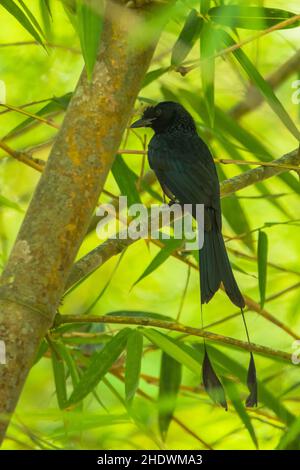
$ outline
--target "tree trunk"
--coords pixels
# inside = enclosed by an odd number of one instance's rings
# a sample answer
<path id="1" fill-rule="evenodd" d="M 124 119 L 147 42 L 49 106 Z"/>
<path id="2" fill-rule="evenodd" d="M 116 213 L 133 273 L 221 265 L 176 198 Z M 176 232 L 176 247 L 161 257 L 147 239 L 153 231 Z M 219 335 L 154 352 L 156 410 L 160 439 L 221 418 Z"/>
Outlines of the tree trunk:
<path id="1" fill-rule="evenodd" d="M 50 155 L 48 162 L 37 187 L 6 267 L 0 280 L 0 339 L 6 343 L 6 365 L 0 365 L 0 442 L 4 436 L 10 416 L 14 410 L 41 340 L 51 325 L 67 279 L 76 255 L 87 229 L 94 209 L 112 163 L 142 81 L 152 56 L 156 39 L 146 45 L 137 47 L 132 40 L 131 33 L 145 21 L 149 14 L 139 10 L 130 10 L 116 3 L 108 2 L 100 49 L 92 81 L 88 82 L 85 71 L 83 72 Z"/>

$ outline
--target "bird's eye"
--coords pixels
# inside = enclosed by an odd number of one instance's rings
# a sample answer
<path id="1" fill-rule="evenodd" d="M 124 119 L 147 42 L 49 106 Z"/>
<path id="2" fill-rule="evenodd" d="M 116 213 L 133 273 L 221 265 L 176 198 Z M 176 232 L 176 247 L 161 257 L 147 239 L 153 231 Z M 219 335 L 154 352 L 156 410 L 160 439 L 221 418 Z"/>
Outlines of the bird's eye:
<path id="1" fill-rule="evenodd" d="M 156 116 L 160 116 L 162 114 L 162 110 L 161 109 L 157 109 L 155 112 Z"/>

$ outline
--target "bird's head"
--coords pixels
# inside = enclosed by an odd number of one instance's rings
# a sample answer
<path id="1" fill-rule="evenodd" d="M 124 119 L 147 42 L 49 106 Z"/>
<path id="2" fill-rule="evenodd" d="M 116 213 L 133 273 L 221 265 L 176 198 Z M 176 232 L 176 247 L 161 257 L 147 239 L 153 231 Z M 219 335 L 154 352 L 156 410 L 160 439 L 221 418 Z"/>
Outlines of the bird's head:
<path id="1" fill-rule="evenodd" d="M 150 127 L 157 133 L 161 133 L 169 130 L 176 129 L 195 131 L 196 129 L 192 116 L 187 112 L 183 106 L 175 102 L 167 101 L 159 103 L 155 106 L 147 107 L 143 113 L 142 118 L 132 124 L 130 128 L 146 127 Z"/>

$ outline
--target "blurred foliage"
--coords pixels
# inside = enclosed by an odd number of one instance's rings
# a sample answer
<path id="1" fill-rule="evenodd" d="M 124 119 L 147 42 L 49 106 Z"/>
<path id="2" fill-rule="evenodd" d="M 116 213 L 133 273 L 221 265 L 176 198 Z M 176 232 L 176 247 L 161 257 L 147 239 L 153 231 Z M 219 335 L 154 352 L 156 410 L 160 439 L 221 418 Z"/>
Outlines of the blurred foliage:
<path id="1" fill-rule="evenodd" d="M 227 344 L 209 347 L 212 360 L 227 392 L 229 412 L 213 403 L 202 388 L 200 366 L 204 352 L 201 339 L 170 331 L 105 324 L 75 323 L 54 328 L 41 346 L 7 435 L 4 448 L 66 449 L 150 449 L 154 448 L 273 449 L 295 448 L 299 439 L 299 367 L 278 358 L 255 355 L 259 383 L 259 405 L 257 409 L 245 410 L 243 403 L 248 393 L 246 382 L 248 354 Z M 299 106 L 292 98 L 300 67 L 289 70 L 275 91 L 265 79 L 295 54 L 300 45 L 299 20 L 287 23 L 300 10 L 297 0 L 218 1 L 179 0 L 149 22 L 149 28 L 155 28 L 168 19 L 136 105 L 137 115 L 145 104 L 171 99 L 181 102 L 194 116 L 200 136 L 209 144 L 215 157 L 256 162 L 270 161 L 297 147 L 299 136 Z M 85 61 L 88 76 L 92 76 L 102 29 L 102 3 L 88 0 L 0 0 L 0 63 L 1 99 L 18 110 L 0 106 L 1 141 L 13 149 L 29 152 L 33 157 L 46 160 Z M 299 174 L 290 172 L 247 188 L 224 200 L 224 234 L 241 291 L 293 331 L 299 330 L 300 322 L 299 183 Z M 192 255 L 180 251 L 181 246 L 171 241 L 160 245 L 140 240 L 128 248 L 121 259 L 113 258 L 67 294 L 60 309 L 62 314 L 83 315 L 87 313 L 97 316 L 110 313 L 143 321 L 176 321 L 195 327 L 200 327 L 198 275 Z M 39 177 L 38 172 L 10 157 L 0 148 L 0 269 L 4 266 Z M 110 195 L 126 194 L 131 202 L 158 203 L 162 197 L 159 184 L 142 181 L 142 177 L 149 169 L 141 154 L 124 152 L 116 159 L 99 202 L 110 202 Z M 245 339 L 241 317 L 221 290 L 203 310 L 205 324 L 209 330 L 222 335 Z M 250 310 L 245 312 L 253 342 L 292 354 L 294 338 L 260 313 Z M 147 130 L 144 138 L 141 132 L 125 132 L 121 150 L 143 151 L 152 133 Z M 265 100 L 239 118 L 234 112 L 235 106 L 246 98 L 252 104 L 254 86 Z M 251 165 L 218 165 L 220 180 L 245 172 Z M 78 258 L 100 244 L 94 230 L 84 239 Z M 227 54 L 220 53 L 224 48 L 241 43 L 245 45 Z M 133 39 L 147 39 L 147 30 L 134 32 Z M 259 36 L 260 31 L 279 25 L 273 32 Z M 187 264 L 193 267 L 187 277 Z"/>

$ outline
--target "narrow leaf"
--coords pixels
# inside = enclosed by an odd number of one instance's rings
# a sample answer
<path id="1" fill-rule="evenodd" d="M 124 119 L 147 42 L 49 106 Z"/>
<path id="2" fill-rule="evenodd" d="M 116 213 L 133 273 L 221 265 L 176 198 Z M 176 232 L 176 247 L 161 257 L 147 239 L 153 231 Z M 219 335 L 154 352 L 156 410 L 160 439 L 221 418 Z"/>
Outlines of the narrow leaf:
<path id="1" fill-rule="evenodd" d="M 201 29 L 203 25 L 203 19 L 199 15 L 196 9 L 192 9 L 188 15 L 182 30 L 178 38 L 173 47 L 171 57 L 171 65 L 178 66 L 187 56 L 195 43 L 196 40 L 200 33 Z"/>
<path id="2" fill-rule="evenodd" d="M 71 395 L 68 401 L 68 406 L 75 404 L 87 396 L 91 392 L 92 392 L 99 382 L 100 382 L 124 349 L 128 335 L 131 330 L 128 327 L 119 332 L 98 352 L 93 355 L 91 361 Z"/>
<path id="3" fill-rule="evenodd" d="M 19 22 L 36 41 L 44 47 L 42 38 L 41 37 L 39 33 L 35 28 L 32 23 L 28 18 L 21 8 L 12 0 L 0 0 L 0 5 L 1 5 Z"/>
<path id="4" fill-rule="evenodd" d="M 116 155 L 112 168 L 112 173 L 122 195 L 127 195 L 128 204 L 129 206 L 136 203 L 141 203 L 140 195 L 137 189 L 136 184 L 137 177 L 135 173 L 131 170 L 121 155 Z"/>
<path id="5" fill-rule="evenodd" d="M 258 238 L 258 251 L 257 255 L 258 265 L 258 277 L 260 297 L 260 305 L 262 309 L 264 306 L 266 296 L 267 276 L 267 270 L 268 248 L 268 238 L 266 233 L 260 230 Z"/>
<path id="6" fill-rule="evenodd" d="M 82 52 L 85 62 L 88 78 L 91 80 L 97 57 L 103 24 L 102 12 L 103 10 L 102 2 L 97 2 L 93 1 L 88 3 L 84 0 L 78 0 L 77 5 L 77 13 L 78 31 Z"/>
<path id="7" fill-rule="evenodd" d="M 258 397 L 257 390 L 257 386 L 256 369 L 253 354 L 251 351 L 250 356 L 250 360 L 248 369 L 247 380 L 247 385 L 250 393 L 246 400 L 246 406 L 248 407 L 252 407 L 257 406 Z"/>
<path id="8" fill-rule="evenodd" d="M 212 400 L 216 403 L 220 405 L 227 411 L 227 405 L 224 388 L 223 387 L 214 370 L 209 358 L 207 351 L 205 346 L 204 358 L 202 368 L 202 375 L 204 387 L 206 391 Z"/>
<path id="9" fill-rule="evenodd" d="M 300 139 L 300 132 L 279 100 L 276 96 L 271 86 L 262 76 L 248 57 L 240 47 L 232 52 L 250 78 L 259 90 L 278 117 L 295 138 L 299 141 Z M 232 37 L 228 33 L 224 31 L 217 31 L 227 48 L 236 44 Z"/>
<path id="10" fill-rule="evenodd" d="M 180 388 L 182 372 L 182 367 L 180 363 L 167 354 L 163 352 L 161 358 L 161 363 L 159 387 L 159 426 L 163 441 L 165 441 L 168 429 L 173 416 L 176 405 L 177 396 Z"/>
<path id="11" fill-rule="evenodd" d="M 125 390 L 126 400 L 130 405 L 138 388 L 141 367 L 143 348 L 143 335 L 137 330 L 133 330 L 129 335 L 127 341 L 127 350 L 125 372 Z"/>
<path id="12" fill-rule="evenodd" d="M 0 207 L 2 206 L 10 208 L 20 212 L 24 212 L 20 206 L 16 203 L 8 199 L 0 194 Z"/>
<path id="13" fill-rule="evenodd" d="M 277 449 L 280 450 L 299 450 L 300 448 L 300 439 L 299 441 L 300 435 L 300 418 L 298 417 L 289 427 L 285 433 L 282 436 L 278 445 Z"/>
<path id="14" fill-rule="evenodd" d="M 141 89 L 145 88 L 148 85 L 159 78 L 166 73 L 169 69 L 169 67 L 163 67 L 153 70 L 152 70 L 146 74 L 142 84 Z"/>
<path id="15" fill-rule="evenodd" d="M 142 329 L 142 332 L 145 337 L 163 351 L 177 361 L 184 365 L 194 373 L 199 374 L 200 364 L 193 356 L 190 352 L 191 348 L 189 346 L 181 344 L 179 341 L 165 335 L 154 329 L 150 328 L 151 329 Z"/>
<path id="16" fill-rule="evenodd" d="M 245 409 L 243 404 L 239 396 L 239 393 L 236 386 L 234 382 L 230 380 L 223 376 L 223 382 L 226 388 L 226 391 L 238 415 L 248 431 L 251 438 L 256 448 L 258 448 L 258 443 L 254 428 L 251 421 L 249 415 Z"/>

